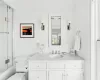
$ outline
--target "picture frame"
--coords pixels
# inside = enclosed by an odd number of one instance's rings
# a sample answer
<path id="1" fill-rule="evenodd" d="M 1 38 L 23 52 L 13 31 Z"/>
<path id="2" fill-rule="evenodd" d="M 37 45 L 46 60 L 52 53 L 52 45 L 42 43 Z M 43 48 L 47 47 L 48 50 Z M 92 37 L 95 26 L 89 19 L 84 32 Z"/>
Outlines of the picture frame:
<path id="1" fill-rule="evenodd" d="M 32 23 L 20 23 L 20 38 L 34 38 L 34 24 Z"/>

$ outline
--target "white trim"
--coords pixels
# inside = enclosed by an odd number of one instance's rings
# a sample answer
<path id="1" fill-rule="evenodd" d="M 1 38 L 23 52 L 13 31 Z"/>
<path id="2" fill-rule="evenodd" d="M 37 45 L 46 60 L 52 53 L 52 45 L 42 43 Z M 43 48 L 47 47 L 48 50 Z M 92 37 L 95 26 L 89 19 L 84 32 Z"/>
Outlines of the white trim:
<path id="1" fill-rule="evenodd" d="M 95 7 L 96 11 L 95 9 L 96 15 L 95 14 L 96 22 L 96 39 L 97 41 L 100 37 L 99 35 L 99 31 L 97 30 L 99 30 L 98 25 L 99 27 L 98 20 L 99 19 L 98 16 L 99 18 L 98 13 L 99 13 L 98 8 L 99 7 L 98 4 L 99 3 L 98 0 L 96 0 Z"/>
<path id="2" fill-rule="evenodd" d="M 97 0 L 92 0 L 91 3 L 91 80 L 97 80 L 96 77 L 96 25 L 97 27 L 96 22 L 96 4 Z"/>

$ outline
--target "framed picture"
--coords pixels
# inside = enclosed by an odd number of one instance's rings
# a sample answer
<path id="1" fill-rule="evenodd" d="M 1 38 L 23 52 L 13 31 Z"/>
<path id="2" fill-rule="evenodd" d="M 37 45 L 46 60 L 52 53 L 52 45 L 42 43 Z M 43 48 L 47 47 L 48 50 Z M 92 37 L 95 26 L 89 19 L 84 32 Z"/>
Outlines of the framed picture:
<path id="1" fill-rule="evenodd" d="M 32 23 L 20 23 L 20 38 L 34 38 L 34 24 Z"/>

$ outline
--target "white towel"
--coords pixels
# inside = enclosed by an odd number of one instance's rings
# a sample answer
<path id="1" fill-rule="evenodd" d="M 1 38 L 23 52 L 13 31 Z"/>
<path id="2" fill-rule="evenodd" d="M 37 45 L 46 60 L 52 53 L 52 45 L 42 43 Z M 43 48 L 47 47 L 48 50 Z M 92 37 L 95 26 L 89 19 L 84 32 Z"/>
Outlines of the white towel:
<path id="1" fill-rule="evenodd" d="M 79 51 L 80 51 L 81 47 L 81 39 L 79 35 L 76 35 L 75 38 L 74 50 Z"/>

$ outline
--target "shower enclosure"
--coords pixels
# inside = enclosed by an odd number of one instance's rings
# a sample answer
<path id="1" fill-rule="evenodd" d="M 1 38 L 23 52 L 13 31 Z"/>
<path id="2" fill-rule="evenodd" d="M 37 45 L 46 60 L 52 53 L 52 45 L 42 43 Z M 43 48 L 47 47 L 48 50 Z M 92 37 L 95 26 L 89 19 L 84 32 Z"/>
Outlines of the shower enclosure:
<path id="1" fill-rule="evenodd" d="M 13 65 L 13 9 L 2 1 L 3 0 L 0 0 L 0 73 L 4 72 L 6 70 Z"/>

